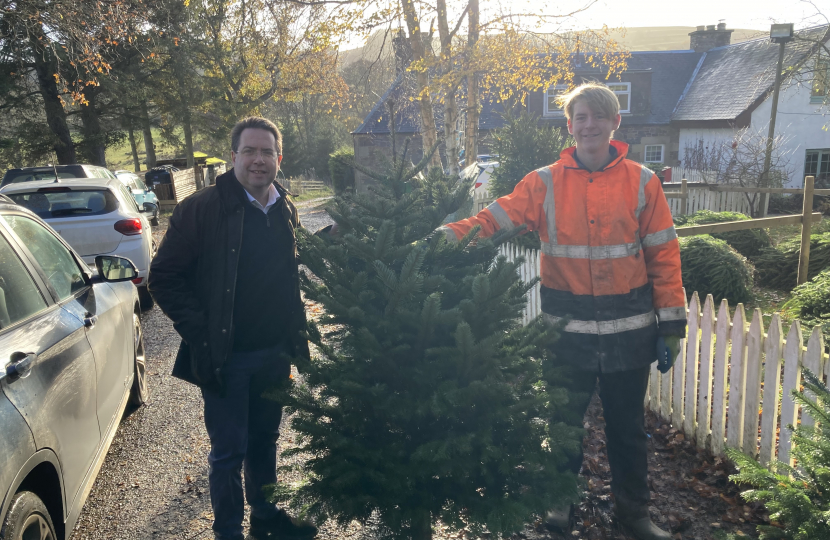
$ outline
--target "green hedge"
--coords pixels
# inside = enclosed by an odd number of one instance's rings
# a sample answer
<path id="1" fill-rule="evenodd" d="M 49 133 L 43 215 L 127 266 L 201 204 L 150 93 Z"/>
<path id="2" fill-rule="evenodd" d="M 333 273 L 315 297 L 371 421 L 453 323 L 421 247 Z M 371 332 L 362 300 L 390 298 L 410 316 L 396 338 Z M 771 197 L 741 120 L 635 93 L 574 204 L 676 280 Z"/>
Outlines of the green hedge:
<path id="1" fill-rule="evenodd" d="M 796 286 L 799 259 L 800 255 L 800 238 L 794 238 L 783 242 L 776 247 L 762 250 L 761 254 L 753 259 L 758 273 L 759 283 L 765 286 L 788 291 Z M 808 279 L 811 279 L 830 266 L 830 232 L 811 235 L 811 243 Z"/>
<path id="2" fill-rule="evenodd" d="M 743 256 L 725 242 L 707 235 L 680 238 L 680 250 L 683 284 L 688 294 L 697 291 L 704 299 L 706 294 L 712 294 L 717 303 L 725 297 L 732 303 L 746 302 L 752 299 L 753 275 L 753 267 Z"/>
<path id="3" fill-rule="evenodd" d="M 336 194 L 341 194 L 347 191 L 353 191 L 355 183 L 355 173 L 353 165 L 355 158 L 354 149 L 350 147 L 343 147 L 330 154 L 329 160 L 328 164 L 334 190 Z"/>
<path id="4" fill-rule="evenodd" d="M 751 229 L 710 234 L 712 237 L 723 240 L 745 257 L 753 259 L 764 250 L 772 246 L 770 237 L 765 229 Z M 747 215 L 735 212 L 715 212 L 707 210 L 701 210 L 691 215 L 675 217 L 675 224 L 680 228 L 697 225 L 735 221 L 741 221 L 750 219 Z"/>
<path id="5" fill-rule="evenodd" d="M 826 330 L 830 330 L 830 268 L 823 271 L 809 281 L 796 287 L 793 291 L 791 299 L 784 305 L 784 309 L 791 311 L 795 316 L 810 326 L 822 324 Z"/>

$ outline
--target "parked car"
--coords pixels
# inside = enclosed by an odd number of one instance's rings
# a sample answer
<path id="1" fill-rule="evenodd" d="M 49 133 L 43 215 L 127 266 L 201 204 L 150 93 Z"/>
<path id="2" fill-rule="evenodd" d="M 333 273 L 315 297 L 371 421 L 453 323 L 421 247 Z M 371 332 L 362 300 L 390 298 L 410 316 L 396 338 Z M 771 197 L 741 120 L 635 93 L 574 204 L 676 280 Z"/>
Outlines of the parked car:
<path id="1" fill-rule="evenodd" d="M 150 190 L 139 176 L 129 171 L 123 170 L 118 170 L 113 173 L 120 180 L 130 189 L 139 208 L 143 208 L 144 202 L 149 202 L 156 205 L 156 209 L 153 213 L 150 221 L 153 226 L 159 226 L 158 218 L 159 204 L 155 193 Z"/>
<path id="2" fill-rule="evenodd" d="M 36 167 L 30 167 L 11 169 L 7 170 L 0 185 L 2 187 L 8 184 L 44 180 L 49 180 L 75 178 L 117 178 L 114 174 L 104 167 L 94 165 L 82 164 L 73 164 L 71 165 L 60 165 Z"/>
<path id="3" fill-rule="evenodd" d="M 14 183 L 0 188 L 0 193 L 4 193 L 17 203 L 31 210 L 54 228 L 81 256 L 86 263 L 91 265 L 97 255 L 115 255 L 131 259 L 138 269 L 138 276 L 133 280 L 137 286 L 142 311 L 152 307 L 153 301 L 148 291 L 146 282 L 151 260 L 155 253 L 155 247 L 148 218 L 157 210 L 157 206 L 147 202 L 140 210 L 128 188 L 119 179 L 99 178 Z"/>
<path id="4" fill-rule="evenodd" d="M 95 257 L 95 270 L 91 270 L 65 240 L 33 212 L 0 194 L 0 392 L 0 540 L 13 540 L 69 538 L 126 408 L 141 406 L 148 398 L 145 357 L 138 294 L 131 280 L 138 274 L 129 259 L 104 255 Z"/>

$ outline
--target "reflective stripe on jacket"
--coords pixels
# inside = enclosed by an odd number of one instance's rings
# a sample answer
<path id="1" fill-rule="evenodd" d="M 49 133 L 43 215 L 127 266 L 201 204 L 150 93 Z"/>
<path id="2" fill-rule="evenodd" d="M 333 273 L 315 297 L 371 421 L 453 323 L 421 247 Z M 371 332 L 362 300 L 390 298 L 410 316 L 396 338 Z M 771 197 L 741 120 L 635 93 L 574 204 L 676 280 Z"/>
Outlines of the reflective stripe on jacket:
<path id="1" fill-rule="evenodd" d="M 581 167 L 575 158 L 575 148 L 567 148 L 556 163 L 528 174 L 509 195 L 498 199 L 475 216 L 446 226 L 447 237 L 455 242 L 478 224 L 483 237 L 526 224 L 530 231 L 538 231 L 541 239 L 542 312 L 544 317 L 552 322 L 568 319 L 557 350 L 584 368 L 611 372 L 642 367 L 655 360 L 655 341 L 658 334 L 685 336 L 686 318 L 680 268 L 679 245 L 668 205 L 659 180 L 653 172 L 636 162 L 625 159 L 628 147 L 624 142 L 611 141 L 617 156 L 602 170 L 591 172 Z"/>

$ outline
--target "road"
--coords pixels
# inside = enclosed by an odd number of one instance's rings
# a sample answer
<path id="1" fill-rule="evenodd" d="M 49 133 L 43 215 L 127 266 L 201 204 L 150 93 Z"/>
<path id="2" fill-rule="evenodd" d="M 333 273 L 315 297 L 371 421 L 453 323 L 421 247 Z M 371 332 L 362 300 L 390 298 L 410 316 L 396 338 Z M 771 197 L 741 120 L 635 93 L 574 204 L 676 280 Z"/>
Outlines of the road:
<path id="1" fill-rule="evenodd" d="M 212 514 L 209 501 L 207 475 L 207 456 L 210 448 L 203 422 L 201 395 L 198 388 L 169 376 L 180 340 L 170 321 L 158 308 L 154 308 L 142 315 L 151 395 L 147 405 L 124 418 L 86 503 L 71 540 L 211 539 Z M 332 223 L 327 213 L 314 207 L 318 201 L 310 201 L 300 207 L 302 225 L 313 231 Z M 166 219 L 153 234 L 159 242 L 166 228 Z M 280 444 L 291 444 L 293 438 L 290 432 L 284 433 Z"/>

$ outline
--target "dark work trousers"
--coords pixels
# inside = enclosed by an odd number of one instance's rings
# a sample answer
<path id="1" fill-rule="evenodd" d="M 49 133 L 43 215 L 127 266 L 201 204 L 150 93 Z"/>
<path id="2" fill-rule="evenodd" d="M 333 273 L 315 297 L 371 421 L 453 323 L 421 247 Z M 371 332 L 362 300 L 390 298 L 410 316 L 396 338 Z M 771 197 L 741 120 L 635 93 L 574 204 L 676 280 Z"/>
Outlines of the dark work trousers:
<path id="1" fill-rule="evenodd" d="M 244 507 L 242 480 L 242 470 L 244 465 L 245 495 L 255 517 L 267 519 L 276 513 L 276 506 L 268 501 L 262 488 L 276 483 L 276 454 L 282 410 L 282 405 L 261 395 L 265 392 L 286 383 L 290 374 L 290 363 L 281 357 L 283 349 L 279 347 L 251 352 L 235 352 L 223 368 L 224 395 L 202 389 L 204 404 L 204 420 L 211 444 L 209 458 L 209 480 L 211 503 L 214 515 L 213 529 L 217 540 L 242 540 Z"/>
<path id="2" fill-rule="evenodd" d="M 573 425 L 581 425 L 599 379 L 599 390 L 606 426 L 607 452 L 612 476 L 611 489 L 616 499 L 624 499 L 628 506 L 643 507 L 649 502 L 650 496 L 647 478 L 647 436 L 644 424 L 644 400 L 647 389 L 650 367 L 610 373 L 581 370 L 573 368 L 567 372 L 572 383 L 568 385 L 570 400 L 568 410 L 554 419 Z M 569 467 L 575 474 L 579 473 L 583 459 L 581 447 L 579 453 L 571 457 Z"/>

